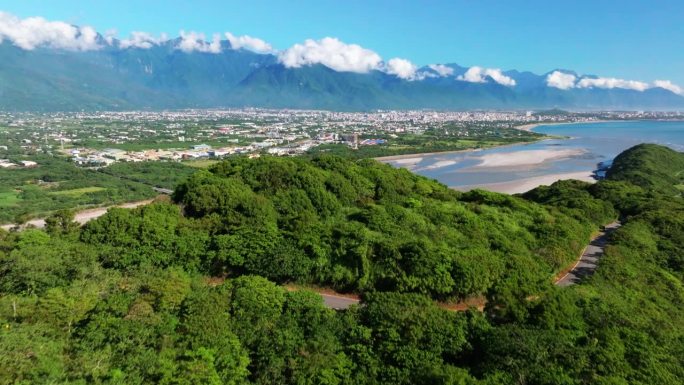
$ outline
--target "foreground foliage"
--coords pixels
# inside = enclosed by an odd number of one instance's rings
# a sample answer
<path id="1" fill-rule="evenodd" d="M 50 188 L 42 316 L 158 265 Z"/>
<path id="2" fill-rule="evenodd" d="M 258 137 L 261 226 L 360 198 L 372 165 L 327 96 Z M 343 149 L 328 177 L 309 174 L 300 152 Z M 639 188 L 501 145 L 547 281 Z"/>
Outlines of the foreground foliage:
<path id="1" fill-rule="evenodd" d="M 460 298 L 476 295 L 515 295 L 523 297 L 537 292 L 548 283 L 555 272 L 573 261 L 588 239 L 593 223 L 578 216 L 574 219 L 552 207 L 546 207 L 517 198 L 483 191 L 459 193 L 431 180 L 369 160 L 354 162 L 330 155 L 311 160 L 286 158 L 234 159 L 197 173 L 177 187 L 174 198 L 182 206 L 160 203 L 135 210 L 115 210 L 86 226 L 80 238 L 87 243 L 102 245 L 110 256 L 105 259 L 106 266 L 125 269 L 141 265 L 160 267 L 176 266 L 190 271 L 223 276 L 257 274 L 278 282 L 316 283 L 345 291 L 366 292 L 376 290 L 420 293 L 443 299 Z"/>
<path id="2" fill-rule="evenodd" d="M 0 234 L 0 384 L 148 384 L 675 384 L 684 381 L 684 264 L 684 203 L 660 182 L 657 187 L 616 174 L 594 185 L 567 181 L 533 191 L 520 198 L 478 191 L 468 194 L 453 193 L 439 184 L 371 162 L 346 163 L 336 158 L 323 158 L 313 162 L 272 160 L 228 162 L 194 176 L 176 191 L 183 208 L 163 202 L 135 210 L 117 210 L 81 229 L 72 224 L 66 211 L 55 216 L 46 229 Z M 613 237 L 597 272 L 581 285 L 563 289 L 548 284 L 554 268 L 581 247 L 588 230 L 613 219 L 619 212 L 624 224 Z M 360 254 L 368 260 L 344 275 L 351 278 L 347 288 L 364 291 L 364 305 L 339 312 L 325 308 L 319 295 L 306 291 L 289 292 L 270 280 L 297 279 L 331 283 L 336 264 L 348 269 L 342 256 L 355 259 Z M 456 296 L 484 287 L 490 301 L 486 311 L 451 312 L 440 308 L 429 296 L 444 297 L 443 286 Z M 615 168 L 624 161 L 662 148 L 634 148 L 616 160 Z M 683 159 L 684 155 L 668 151 L 667 164 Z M 225 274 L 208 278 L 207 271 Z"/>

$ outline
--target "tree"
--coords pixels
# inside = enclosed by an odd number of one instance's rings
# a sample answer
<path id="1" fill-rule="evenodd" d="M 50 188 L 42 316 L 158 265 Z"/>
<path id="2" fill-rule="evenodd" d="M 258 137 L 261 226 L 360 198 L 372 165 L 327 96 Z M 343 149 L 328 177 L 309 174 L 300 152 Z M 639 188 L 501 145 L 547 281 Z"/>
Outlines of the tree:
<path id="1" fill-rule="evenodd" d="M 73 233 L 80 227 L 79 223 L 74 221 L 74 215 L 73 211 L 69 210 L 60 210 L 55 213 L 49 216 L 45 220 L 45 229 L 48 234 L 55 235 L 65 235 Z"/>

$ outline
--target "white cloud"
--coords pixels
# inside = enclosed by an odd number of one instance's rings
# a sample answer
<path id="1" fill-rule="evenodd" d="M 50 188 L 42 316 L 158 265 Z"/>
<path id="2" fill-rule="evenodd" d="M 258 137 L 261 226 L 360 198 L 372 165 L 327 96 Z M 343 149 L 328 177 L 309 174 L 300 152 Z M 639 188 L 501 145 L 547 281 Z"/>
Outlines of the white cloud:
<path id="1" fill-rule="evenodd" d="M 575 75 L 561 72 L 562 71 L 555 71 L 548 75 L 546 79 L 547 86 L 567 90 L 575 87 L 580 88 L 596 88 L 611 89 L 616 88 L 640 91 L 644 91 L 651 88 L 658 87 L 663 88 L 677 94 L 683 94 L 684 90 L 682 88 L 668 80 L 656 80 L 651 84 L 639 81 L 614 78 L 607 78 L 603 77 L 595 78 L 584 78 L 578 79 Z"/>
<path id="2" fill-rule="evenodd" d="M 491 77 L 496 83 L 507 86 L 515 86 L 516 84 L 515 80 L 509 77 L 504 75 L 500 69 L 489 69 L 475 66 L 468 69 L 465 74 L 457 77 L 458 80 L 477 83 L 483 83 L 487 81 L 486 76 Z"/>
<path id="3" fill-rule="evenodd" d="M 97 40 L 97 33 L 93 28 L 88 26 L 78 27 L 59 21 L 49 21 L 41 17 L 32 17 L 21 19 L 8 13 L 0 12 L 0 42 L 6 40 L 19 47 L 26 50 L 32 50 L 38 47 L 43 46 L 61 49 L 77 51 L 95 50 L 101 48 Z"/>
<path id="4" fill-rule="evenodd" d="M 373 51 L 354 44 L 347 44 L 336 38 L 327 37 L 319 40 L 308 39 L 302 44 L 298 44 L 278 53 L 278 59 L 280 63 L 289 68 L 296 68 L 318 64 L 324 65 L 336 71 L 344 72 L 367 73 L 376 70 L 408 80 L 416 80 L 424 77 L 417 73 L 418 67 L 410 61 L 400 58 L 393 58 L 384 63 L 380 55 Z"/>
<path id="5" fill-rule="evenodd" d="M 187 53 L 197 51 L 197 52 L 212 53 L 221 53 L 221 43 L 219 34 L 214 34 L 211 42 L 207 42 L 204 34 L 191 31 L 187 33 L 181 29 L 180 34 L 181 39 L 176 48 Z"/>
<path id="6" fill-rule="evenodd" d="M 615 88 L 628 89 L 640 91 L 644 91 L 650 87 L 648 83 L 638 81 L 613 78 L 583 78 L 577 83 L 577 87 L 582 88 L 597 88 L 610 89 Z"/>
<path id="7" fill-rule="evenodd" d="M 657 87 L 663 88 L 672 92 L 680 95 L 684 93 L 684 90 L 679 86 L 675 84 L 668 80 L 655 80 L 654 82 L 654 86 Z"/>
<path id="8" fill-rule="evenodd" d="M 303 44 L 297 44 L 278 54 L 278 59 L 285 67 L 292 68 L 298 68 L 304 66 L 318 64 L 322 64 L 336 71 L 366 73 L 372 70 L 380 68 L 382 61 L 381 57 L 373 51 L 364 48 L 355 44 L 346 44 L 335 38 L 327 37 L 320 40 L 307 39 Z"/>
<path id="9" fill-rule="evenodd" d="M 109 46 L 114 45 L 114 42 L 118 33 L 119 32 L 115 29 L 110 29 L 106 31 L 104 35 L 104 39 L 107 43 Z"/>
<path id="10" fill-rule="evenodd" d="M 577 78 L 575 75 L 559 71 L 555 71 L 548 75 L 546 79 L 547 86 L 557 88 L 563 90 L 574 88 Z"/>
<path id="11" fill-rule="evenodd" d="M 168 36 L 165 34 L 161 34 L 158 38 L 146 32 L 137 31 L 133 31 L 128 39 L 122 39 L 119 44 L 119 47 L 123 49 L 129 48 L 133 48 L 148 49 L 155 45 L 158 45 L 168 40 Z"/>
<path id="12" fill-rule="evenodd" d="M 393 58 L 388 61 L 385 66 L 385 72 L 389 74 L 394 75 L 402 79 L 412 80 L 416 77 L 417 66 L 411 62 L 405 59 L 397 58 Z"/>
<path id="13" fill-rule="evenodd" d="M 243 48 L 254 52 L 261 53 L 270 53 L 274 51 L 271 45 L 264 41 L 264 40 L 246 35 L 236 36 L 229 32 L 225 32 L 225 36 L 230 43 L 232 48 L 237 50 Z"/>
<path id="14" fill-rule="evenodd" d="M 428 67 L 434 71 L 440 76 L 445 77 L 453 75 L 454 71 L 454 69 L 445 65 L 441 64 L 432 64 L 428 66 Z"/>

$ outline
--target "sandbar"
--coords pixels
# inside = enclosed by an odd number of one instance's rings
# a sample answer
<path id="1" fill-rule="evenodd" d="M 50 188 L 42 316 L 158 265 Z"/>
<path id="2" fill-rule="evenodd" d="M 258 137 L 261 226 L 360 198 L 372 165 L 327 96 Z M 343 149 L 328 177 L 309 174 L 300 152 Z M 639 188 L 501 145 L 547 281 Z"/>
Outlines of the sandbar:
<path id="1" fill-rule="evenodd" d="M 520 179 L 512 181 L 464 186 L 455 186 L 451 188 L 461 191 L 468 191 L 476 188 L 501 193 L 512 194 L 523 193 L 542 185 L 550 185 L 557 181 L 561 180 L 574 179 L 592 183 L 596 182 L 591 171 L 582 171 L 580 172 L 562 173 L 545 175 L 541 176 Z"/>
<path id="2" fill-rule="evenodd" d="M 477 165 L 473 167 L 476 168 L 527 166 L 538 165 L 549 161 L 563 159 L 584 154 L 586 151 L 582 149 L 542 149 L 538 150 L 526 150 L 511 152 L 485 154 L 480 158 L 481 162 Z"/>

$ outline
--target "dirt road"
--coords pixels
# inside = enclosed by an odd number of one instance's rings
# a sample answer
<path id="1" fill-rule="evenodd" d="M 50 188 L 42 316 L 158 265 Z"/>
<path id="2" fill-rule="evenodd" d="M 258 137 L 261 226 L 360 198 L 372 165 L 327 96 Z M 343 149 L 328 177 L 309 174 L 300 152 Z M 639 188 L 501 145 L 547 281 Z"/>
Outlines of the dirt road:
<path id="1" fill-rule="evenodd" d="M 130 208 L 134 208 L 151 203 L 153 199 L 126 203 L 119 205 L 97 208 L 80 211 L 75 214 L 74 220 L 82 225 L 93 219 L 97 218 L 105 214 L 111 207 Z M 28 222 L 22 225 L 22 229 L 31 225 L 37 228 L 43 228 L 45 225 L 45 218 L 29 220 Z M 17 225 L 13 224 L 7 224 L 0 226 L 5 230 L 9 230 Z"/>

